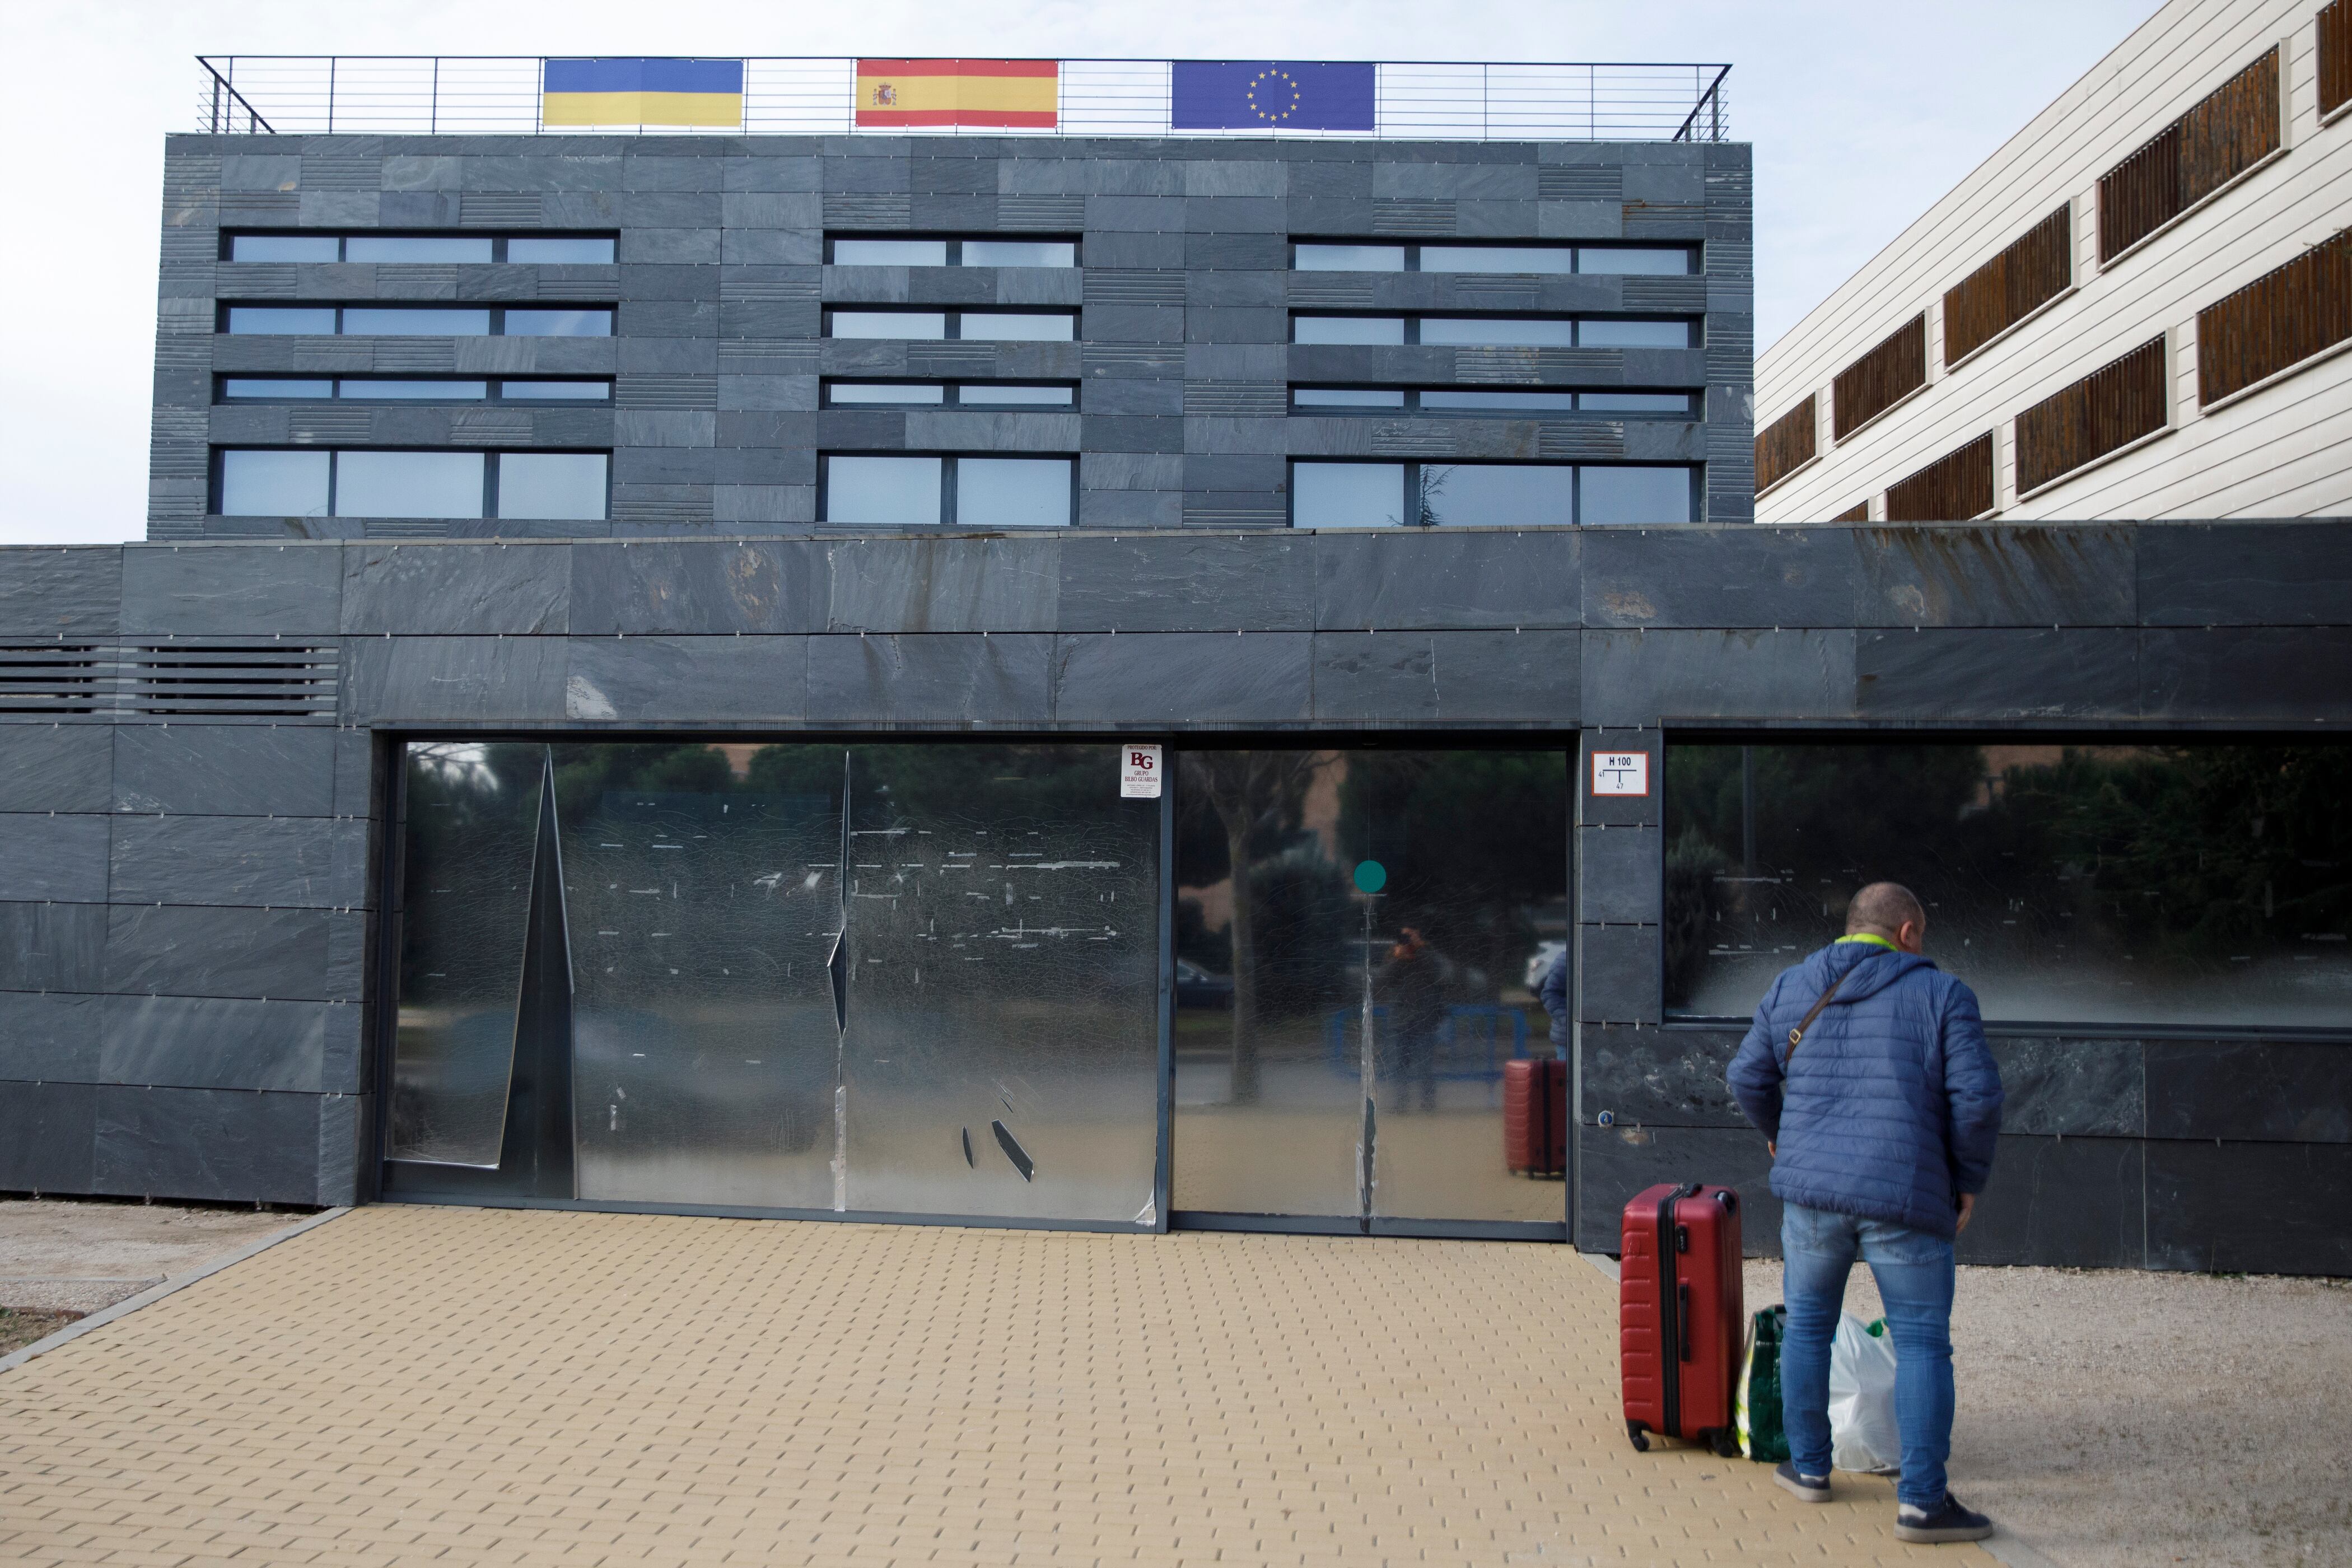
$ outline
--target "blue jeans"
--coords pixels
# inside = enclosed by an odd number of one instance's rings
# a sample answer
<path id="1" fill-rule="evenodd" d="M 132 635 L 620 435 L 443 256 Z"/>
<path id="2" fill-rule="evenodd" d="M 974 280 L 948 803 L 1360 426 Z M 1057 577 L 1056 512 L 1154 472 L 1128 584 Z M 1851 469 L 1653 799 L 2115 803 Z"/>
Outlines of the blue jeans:
<path id="1" fill-rule="evenodd" d="M 1832 1344 L 1841 1317 L 1847 1276 L 1857 1256 L 1870 1266 L 1877 1284 L 1896 1356 L 1896 1413 L 1902 1447 L 1898 1501 L 1932 1511 L 1945 1498 L 1955 1398 L 1949 1325 L 1955 1282 L 1953 1241 L 1913 1227 L 1788 1204 L 1783 1216 L 1784 1295 L 1788 1314 L 1781 1356 L 1784 1425 L 1794 1466 L 1802 1474 L 1825 1477 L 1831 1473 L 1832 1440 L 1827 1412 Z"/>

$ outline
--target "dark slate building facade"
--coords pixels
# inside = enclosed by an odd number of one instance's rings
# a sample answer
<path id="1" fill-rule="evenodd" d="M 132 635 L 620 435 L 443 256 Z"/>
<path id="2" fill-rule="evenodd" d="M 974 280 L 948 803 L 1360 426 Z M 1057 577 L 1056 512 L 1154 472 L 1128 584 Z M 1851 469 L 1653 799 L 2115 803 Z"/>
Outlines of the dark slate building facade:
<path id="1" fill-rule="evenodd" d="M 1722 1069 L 1769 971 L 1832 932 L 1859 879 L 1900 875 L 1930 900 L 1930 951 L 1978 987 L 2011 1097 L 1995 1185 L 1961 1249 L 1973 1261 L 2352 1272 L 2352 1013 L 2336 785 L 2352 712 L 2352 522 L 1754 527 L 1749 521 L 1748 153 L 1737 144 L 181 138 L 170 144 L 149 542 L 0 552 L 0 1189 L 284 1203 L 478 1202 L 1155 1229 L 1181 1226 L 1556 1239 L 1611 1251 L 1625 1198 L 1653 1182 L 1706 1176 L 1746 1193 L 1750 1250 L 1776 1246 L 1764 1149 L 1727 1100 Z M 1551 962 L 1569 965 L 1561 1159 L 1508 1140 L 1513 1060 L 1552 1056 L 1531 992 Z"/>

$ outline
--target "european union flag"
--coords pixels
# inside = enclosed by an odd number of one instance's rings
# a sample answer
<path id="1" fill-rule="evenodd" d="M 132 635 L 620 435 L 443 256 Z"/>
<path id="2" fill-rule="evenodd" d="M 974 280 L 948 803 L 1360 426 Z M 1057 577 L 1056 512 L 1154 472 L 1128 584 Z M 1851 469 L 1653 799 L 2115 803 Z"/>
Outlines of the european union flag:
<path id="1" fill-rule="evenodd" d="M 1171 61 L 1171 131 L 1278 128 L 1372 132 L 1376 127 L 1376 66 L 1368 62 L 1196 61 Z"/>

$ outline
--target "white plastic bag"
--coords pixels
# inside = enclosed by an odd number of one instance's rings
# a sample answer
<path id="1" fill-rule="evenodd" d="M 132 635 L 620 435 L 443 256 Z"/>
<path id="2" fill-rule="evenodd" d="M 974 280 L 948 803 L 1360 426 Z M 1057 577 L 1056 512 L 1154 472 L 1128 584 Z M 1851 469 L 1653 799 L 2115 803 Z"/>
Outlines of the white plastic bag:
<path id="1" fill-rule="evenodd" d="M 1857 1472 L 1889 1474 L 1899 1472 L 1901 1447 L 1895 1402 L 1897 1356 L 1883 1320 L 1868 1326 L 1852 1313 L 1843 1313 L 1833 1342 L 1830 1366 L 1828 1412 L 1832 1438 L 1832 1462 L 1836 1468 Z"/>

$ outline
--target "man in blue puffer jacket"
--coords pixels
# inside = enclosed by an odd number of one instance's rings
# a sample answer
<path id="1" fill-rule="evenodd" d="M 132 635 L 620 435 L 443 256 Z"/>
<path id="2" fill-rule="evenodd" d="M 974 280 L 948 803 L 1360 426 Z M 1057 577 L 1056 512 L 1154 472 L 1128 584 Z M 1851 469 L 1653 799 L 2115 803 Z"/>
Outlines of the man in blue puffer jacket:
<path id="1" fill-rule="evenodd" d="M 2001 1118 L 2003 1092 L 1972 991 L 1921 955 L 1927 916 L 1917 898 L 1896 883 L 1875 882 L 1853 896 L 1843 937 L 1777 977 L 1727 1074 L 1732 1092 L 1775 1156 L 1770 1188 L 1785 1203 L 1782 1233 L 1787 1322 L 1781 1354 L 1784 1421 L 1791 1453 L 1774 1479 L 1804 1500 L 1827 1500 L 1832 1446 L 1827 1414 L 1829 1361 L 1849 1270 L 1857 1255 L 1874 1269 L 1897 1356 L 1896 1407 L 1903 1452 L 1895 1535 L 1923 1542 L 1986 1539 L 1993 1524 L 1950 1496 L 1945 1479 L 1955 1402 L 1949 1331 L 1955 1241 L 1989 1179 Z"/>

